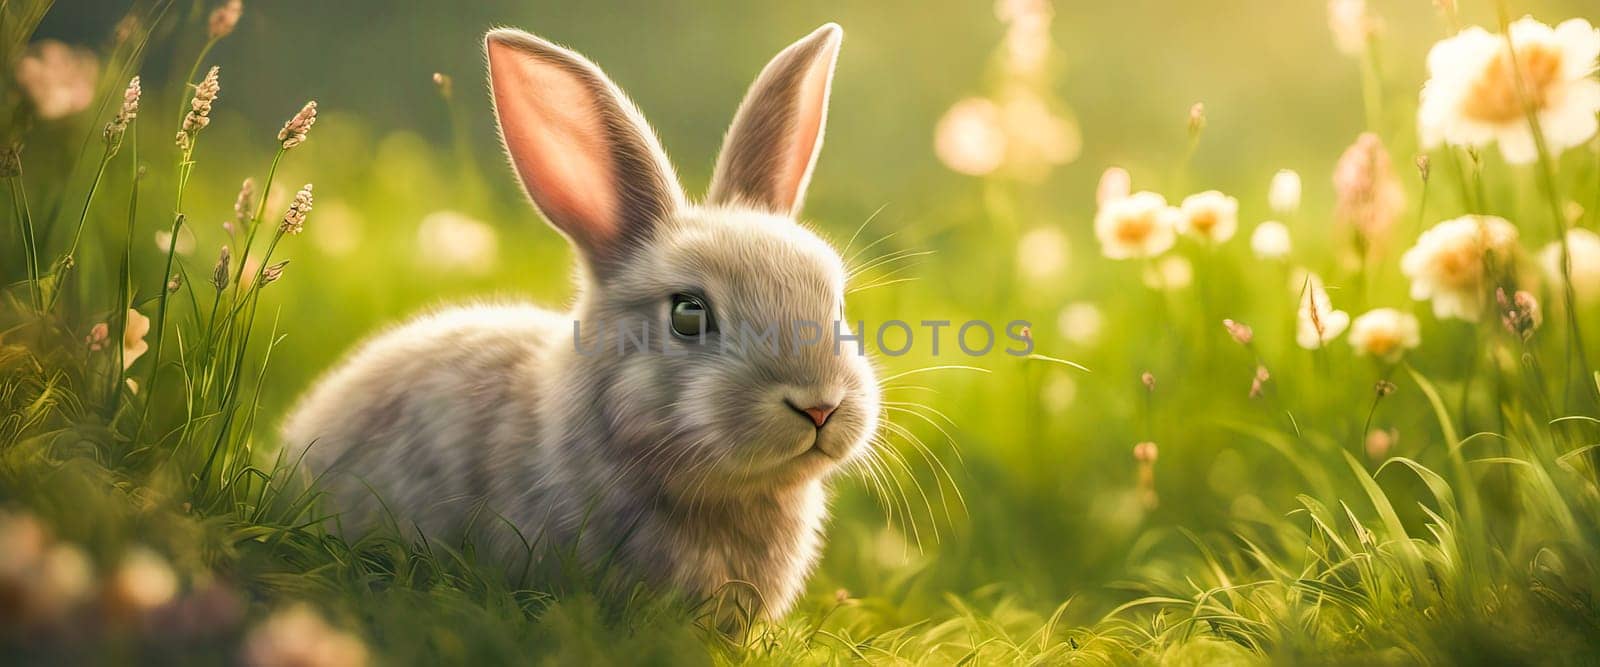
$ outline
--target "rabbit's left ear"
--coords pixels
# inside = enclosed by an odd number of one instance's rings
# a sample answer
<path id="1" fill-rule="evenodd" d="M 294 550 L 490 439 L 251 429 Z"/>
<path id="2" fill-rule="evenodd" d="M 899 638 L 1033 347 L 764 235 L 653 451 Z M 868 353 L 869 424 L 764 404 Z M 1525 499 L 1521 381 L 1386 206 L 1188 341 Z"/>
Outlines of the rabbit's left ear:
<path id="1" fill-rule="evenodd" d="M 822 144 L 830 86 L 842 37 L 842 28 L 830 22 L 781 52 L 764 69 L 746 95 L 729 130 L 715 168 L 708 199 L 711 203 L 748 205 L 782 215 L 793 215 L 799 207 Z"/>

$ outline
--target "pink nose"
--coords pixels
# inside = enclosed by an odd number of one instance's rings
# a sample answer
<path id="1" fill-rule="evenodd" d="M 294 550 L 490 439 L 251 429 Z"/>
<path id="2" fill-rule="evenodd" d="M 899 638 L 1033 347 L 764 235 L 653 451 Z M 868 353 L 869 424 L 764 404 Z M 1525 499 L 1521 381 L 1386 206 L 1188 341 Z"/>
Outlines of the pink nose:
<path id="1" fill-rule="evenodd" d="M 792 403 L 789 403 L 791 407 L 809 417 L 818 428 L 822 427 L 836 409 L 837 405 L 824 404 L 806 408 L 800 408 Z"/>
<path id="2" fill-rule="evenodd" d="M 825 424 L 828 419 L 835 410 L 835 406 L 819 406 L 808 408 L 804 410 L 807 415 L 811 417 L 816 426 L 820 427 Z"/>

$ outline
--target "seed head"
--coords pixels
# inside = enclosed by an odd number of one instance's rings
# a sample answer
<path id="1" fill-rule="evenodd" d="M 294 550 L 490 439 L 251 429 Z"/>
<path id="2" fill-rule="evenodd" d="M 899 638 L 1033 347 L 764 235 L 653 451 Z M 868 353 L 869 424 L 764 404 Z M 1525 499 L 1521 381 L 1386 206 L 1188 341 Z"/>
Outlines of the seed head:
<path id="1" fill-rule="evenodd" d="M 20 153 L 22 149 L 22 144 L 14 144 L 0 148 L 0 178 L 12 178 L 21 175 L 21 162 Z"/>
<path id="2" fill-rule="evenodd" d="M 1390 156 L 1378 135 L 1369 132 L 1361 135 L 1341 156 L 1335 167 L 1333 182 L 1336 194 L 1335 218 L 1352 226 L 1370 242 L 1382 239 L 1404 207 L 1404 190 L 1394 174 Z"/>
<path id="3" fill-rule="evenodd" d="M 1150 371 L 1144 371 L 1141 376 L 1141 382 L 1147 390 L 1153 392 L 1155 385 L 1155 377 Z"/>
<path id="4" fill-rule="evenodd" d="M 313 206 L 312 185 L 308 184 L 296 194 L 287 211 L 280 226 L 280 232 L 288 234 L 299 234 L 303 229 L 304 223 Z"/>
<path id="5" fill-rule="evenodd" d="M 1508 298 L 1503 288 L 1496 288 L 1496 300 L 1500 310 L 1502 324 L 1506 330 L 1524 341 L 1529 340 L 1542 321 L 1542 313 L 1537 299 L 1528 291 L 1518 290 Z"/>
<path id="6" fill-rule="evenodd" d="M 432 80 L 439 92 L 441 96 L 447 100 L 452 97 L 453 89 L 453 82 L 452 78 L 439 72 L 432 73 Z"/>
<path id="7" fill-rule="evenodd" d="M 262 287 L 269 285 L 281 278 L 289 260 L 284 260 L 268 266 L 263 269 L 262 278 Z"/>
<path id="8" fill-rule="evenodd" d="M 166 284 L 168 293 L 175 293 L 182 287 L 183 281 L 181 274 L 173 274 Z"/>
<path id="9" fill-rule="evenodd" d="M 219 292 L 228 286 L 230 278 L 230 272 L 229 268 L 231 260 L 231 253 L 228 246 L 224 245 L 220 248 L 219 258 L 213 270 L 211 277 L 211 283 Z"/>
<path id="10" fill-rule="evenodd" d="M 1261 397 L 1264 393 L 1265 383 L 1271 378 L 1267 368 L 1263 365 L 1258 365 L 1255 374 L 1253 378 L 1249 395 L 1252 399 Z"/>
<path id="11" fill-rule="evenodd" d="M 1156 443 L 1147 441 L 1136 444 L 1133 450 L 1133 455 L 1136 461 L 1143 465 L 1148 465 L 1152 464 L 1157 460 L 1159 453 Z"/>
<path id="12" fill-rule="evenodd" d="M 105 343 L 109 338 L 109 328 L 107 322 L 101 322 L 94 325 L 91 329 L 89 334 L 85 337 L 85 343 L 88 349 L 92 351 L 98 351 L 103 349 Z"/>
<path id="13" fill-rule="evenodd" d="M 1241 345 L 1249 345 L 1253 340 L 1253 329 L 1248 325 L 1229 319 L 1223 319 L 1223 325 L 1233 339 Z"/>
<path id="14" fill-rule="evenodd" d="M 1418 154 L 1415 159 L 1415 163 L 1420 175 L 1422 181 L 1427 182 L 1431 172 L 1431 161 L 1429 156 L 1425 154 Z"/>
<path id="15" fill-rule="evenodd" d="M 176 140 L 180 149 L 187 152 L 193 149 L 195 139 L 199 132 L 209 124 L 211 108 L 220 90 L 219 77 L 220 67 L 212 66 L 202 80 L 196 87 L 189 109 Z"/>
<path id="16" fill-rule="evenodd" d="M 106 144 L 114 149 L 120 146 L 124 135 L 130 124 L 137 116 L 141 92 L 140 77 L 133 77 L 125 90 L 123 102 L 117 114 L 106 126 L 104 130 L 104 140 Z"/>
<path id="17" fill-rule="evenodd" d="M 1195 137 L 1205 128 L 1207 120 L 1205 113 L 1205 105 L 1201 102 L 1196 102 L 1191 106 L 1188 116 L 1188 130 L 1192 138 Z"/>
<path id="18" fill-rule="evenodd" d="M 314 100 L 308 102 L 287 122 L 277 135 L 283 149 L 291 149 L 305 141 L 308 132 L 315 123 L 317 116 L 317 104 Z"/>
<path id="19" fill-rule="evenodd" d="M 247 177 L 242 183 L 234 205 L 235 221 L 241 229 L 248 224 L 253 214 L 253 199 L 255 192 L 255 184 L 252 178 Z"/>
<path id="20" fill-rule="evenodd" d="M 211 12 L 208 23 L 208 39 L 215 41 L 232 33 L 241 17 L 242 13 L 242 0 L 228 0 Z"/>
<path id="21" fill-rule="evenodd" d="M 1398 388 L 1396 384 L 1388 380 L 1379 380 L 1375 385 L 1375 394 L 1379 397 L 1385 397 L 1394 393 Z"/>

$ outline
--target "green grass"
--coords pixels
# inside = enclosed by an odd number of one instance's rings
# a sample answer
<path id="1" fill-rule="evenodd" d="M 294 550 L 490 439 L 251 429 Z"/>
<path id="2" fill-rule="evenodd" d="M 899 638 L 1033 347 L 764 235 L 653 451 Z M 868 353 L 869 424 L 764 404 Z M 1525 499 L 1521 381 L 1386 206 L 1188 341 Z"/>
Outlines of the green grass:
<path id="1" fill-rule="evenodd" d="M 1600 653 L 1599 375 L 1581 360 L 1600 358 L 1595 304 L 1568 314 L 1563 293 L 1522 260 L 1503 284 L 1531 289 L 1544 305 L 1546 323 L 1524 342 L 1490 316 L 1477 325 L 1433 318 L 1426 303 L 1411 302 L 1396 259 L 1422 229 L 1469 211 L 1512 219 L 1529 250 L 1549 242 L 1567 201 L 1600 203 L 1600 147 L 1594 142 L 1551 159 L 1548 174 L 1455 149 L 1436 150 L 1427 187 L 1406 164 L 1410 132 L 1385 132 L 1410 203 L 1375 262 L 1350 264 L 1351 233 L 1332 223 L 1328 193 L 1308 185 L 1290 262 L 1255 260 L 1247 243 L 1272 166 L 1205 139 L 1230 123 L 1218 117 L 1187 146 L 1195 162 L 1245 165 L 1218 176 L 1182 161 L 1135 181 L 1179 199 L 1192 184 L 1232 183 L 1245 208 L 1239 237 L 1214 249 L 1184 239 L 1173 252 L 1193 263 L 1193 285 L 1172 291 L 1144 287 L 1145 262 L 1112 262 L 1095 253 L 1090 203 L 1055 211 L 1043 185 L 994 176 L 922 203 L 860 206 L 821 183 L 811 199 L 815 224 L 866 267 L 850 300 L 851 318 L 1032 320 L 1036 357 L 882 358 L 889 409 L 883 470 L 838 480 L 825 557 L 799 606 L 785 618 L 716 631 L 722 603 L 612 587 L 609 573 L 583 569 L 567 554 L 531 548 L 526 580 L 510 585 L 468 545 L 412 541 L 398 524 L 352 543 L 332 535 L 336 514 L 279 453 L 273 432 L 288 404 L 362 335 L 430 304 L 492 294 L 558 304 L 568 293 L 568 252 L 513 193 L 510 178 L 472 157 L 480 97 L 462 80 L 436 100 L 453 126 L 426 129 L 446 145 L 326 107 L 307 144 L 288 150 L 229 110 L 229 97 L 263 72 L 225 67 L 215 118 L 186 157 L 172 145 L 186 82 L 146 77 L 143 109 L 117 152 L 103 152 L 100 137 L 127 81 L 157 49 L 199 78 L 212 45 L 171 35 L 199 29 L 203 5 L 136 2 L 143 30 L 103 46 L 105 74 L 91 110 L 68 122 L 28 123 L 20 100 L 7 97 L 7 144 L 25 142 L 21 176 L 6 177 L 0 304 L 0 509 L 39 518 L 58 542 L 82 547 L 98 579 L 92 591 L 59 616 L 31 604 L 20 570 L 0 568 L 0 659 L 210 662 L 235 655 L 274 611 L 304 600 L 385 663 L 951 663 L 1590 662 Z M 1355 314 L 1386 305 L 1417 314 L 1423 345 L 1394 365 L 1355 355 L 1343 338 L 1316 352 L 1294 345 L 1297 266 L 1321 272 L 1338 307 Z M 419 256 L 416 221 L 440 209 L 498 222 L 496 262 L 476 272 L 436 265 Z M 123 554 L 140 545 L 157 551 L 179 578 L 175 601 L 130 613 L 118 590 Z M 1073 242 L 1063 269 L 1042 275 L 1020 262 L 1025 233 L 1054 226 Z M 18 53 L 48 2 L 0 6 L 0 50 Z M 312 181 L 318 198 L 302 236 L 275 233 L 289 196 Z M 1066 337 L 1056 322 L 1065 304 L 1088 302 L 1104 315 L 1097 338 Z M 129 306 L 152 319 L 148 350 L 123 371 L 120 341 Z M 231 237 L 220 228 L 246 175 L 267 192 Z M 1410 98 L 1345 109 L 1388 128 L 1408 126 Z M 210 285 L 219 245 L 233 249 L 227 288 Z M 1400 436 L 1381 457 L 1367 454 L 1367 434 L 1392 429 Z M 1230 340 L 1223 317 L 1253 326 L 1250 346 Z M 1131 453 L 1140 441 L 1160 446 L 1148 471 Z M 282 279 L 262 287 L 265 265 L 290 258 Z M 84 340 L 103 321 L 110 343 L 92 352 Z M 1271 372 L 1259 398 L 1248 394 L 1259 365 Z M 278 90 L 284 120 L 304 101 Z M 200 623 L 171 622 L 182 609 L 204 609 Z M 1404 80 L 1372 86 L 1369 95 L 1416 85 Z M 1593 230 L 1600 204 L 1573 222 Z M 1308 183 L 1327 181 L 1326 169 L 1304 171 Z M 157 230 L 180 231 L 159 248 Z"/>

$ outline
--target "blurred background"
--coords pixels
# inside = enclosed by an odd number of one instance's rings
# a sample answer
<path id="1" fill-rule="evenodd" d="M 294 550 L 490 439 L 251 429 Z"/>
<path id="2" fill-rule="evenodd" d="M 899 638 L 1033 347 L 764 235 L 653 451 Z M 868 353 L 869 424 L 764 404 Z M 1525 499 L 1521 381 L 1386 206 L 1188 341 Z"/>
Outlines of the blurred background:
<path id="1" fill-rule="evenodd" d="M 884 359 L 885 376 L 908 371 L 893 396 L 918 405 L 899 415 L 903 494 L 884 502 L 861 480 L 842 480 L 826 558 L 811 586 L 896 598 L 907 623 L 940 602 L 940 591 L 995 592 L 1045 611 L 1076 594 L 1087 618 L 1122 596 L 1120 580 L 1184 577 L 1164 560 L 1193 550 L 1183 531 L 1233 530 L 1283 517 L 1305 486 L 1282 456 L 1220 422 L 1288 429 L 1298 410 L 1323 420 L 1301 426 L 1355 452 L 1378 368 L 1343 347 L 1318 359 L 1293 347 L 1294 267 L 1338 272 L 1331 175 L 1337 156 L 1369 126 L 1384 138 L 1413 203 L 1416 199 L 1414 111 L 1427 48 L 1450 31 L 1427 0 L 1374 2 L 1381 38 L 1367 61 L 1341 53 L 1330 30 L 1328 5 L 1315 1 L 939 2 L 540 1 L 412 2 L 246 1 L 243 19 L 204 61 L 221 66 L 222 87 L 185 202 L 193 237 L 178 240 L 186 270 L 198 278 L 213 264 L 240 180 L 264 176 L 280 125 L 311 98 L 321 114 L 308 142 L 285 158 L 267 211 L 280 211 L 300 183 L 315 183 L 317 202 L 303 235 L 286 241 L 275 256 L 292 259 L 286 278 L 268 291 L 263 313 L 285 337 L 273 352 L 257 422 L 264 441 L 298 393 L 364 335 L 433 304 L 469 298 L 524 298 L 556 307 L 569 298 L 571 253 L 523 200 L 497 144 L 482 70 L 481 35 L 492 25 L 519 27 L 575 48 L 602 66 L 650 118 L 690 192 L 704 192 L 722 134 L 745 88 L 772 54 L 826 21 L 845 27 L 825 145 L 802 216 L 841 246 L 868 247 L 858 260 L 931 250 L 863 280 L 913 279 L 852 294 L 851 318 L 1031 320 L 1039 353 L 1084 364 L 1091 372 L 1010 357 Z M 1239 198 L 1241 231 L 1231 243 L 1205 254 L 1188 247 L 1186 273 L 1101 258 L 1092 229 L 1097 179 L 1109 165 L 1128 169 L 1135 190 L 1154 189 L 1172 201 L 1211 188 Z M 166 129 L 136 138 L 151 175 L 134 243 L 146 284 L 159 269 L 159 231 L 169 226 L 171 141 Z M 177 120 L 180 82 L 206 35 L 169 34 L 171 48 L 151 49 L 141 67 L 148 102 L 139 122 Z M 99 50 L 112 39 L 128 3 L 75 0 L 48 13 L 36 37 Z M 1472 333 L 1426 319 L 1417 365 L 1451 389 L 1462 376 L 1459 349 Z M 65 154 L 30 155 L 28 184 L 78 202 L 88 175 Z M 1266 264 L 1250 258 L 1248 231 L 1267 217 L 1282 217 L 1295 241 L 1290 261 Z M 1348 305 L 1412 308 L 1390 257 Z M 1422 449 L 1435 432 L 1421 409 L 1379 411 L 1375 425 L 1398 430 L 1398 448 Z M 122 216 L 101 215 L 83 271 L 108 273 L 121 246 Z M 1280 168 L 1298 170 L 1305 187 L 1299 211 L 1283 217 L 1267 207 L 1268 181 Z M 1531 177 L 1494 162 L 1497 202 L 1508 217 L 1541 209 L 1513 193 Z M 1513 5 L 1550 23 L 1574 16 L 1600 18 L 1589 0 L 1541 0 Z M 75 138 L 104 121 L 70 113 L 33 131 Z M 1228 316 L 1256 326 L 1256 350 L 1234 346 L 1218 323 Z M 1271 362 L 1275 385 L 1265 400 L 1247 396 L 1258 354 Z M 1144 479 L 1132 448 L 1145 440 L 1161 445 L 1153 478 Z M 1440 185 L 1427 224 L 1459 213 L 1450 184 Z M 1490 3 L 1462 6 L 1466 22 L 1494 25 Z M 1377 109 L 1362 104 L 1363 67 L 1379 85 Z M 126 179 L 116 179 L 100 202 L 125 202 Z M 1192 130 L 1191 107 L 1203 102 L 1203 130 Z M 1412 209 L 1396 238 L 1414 238 Z M 916 371 L 948 363 L 980 368 Z M 210 10 L 180 1 L 171 12 Z"/>

